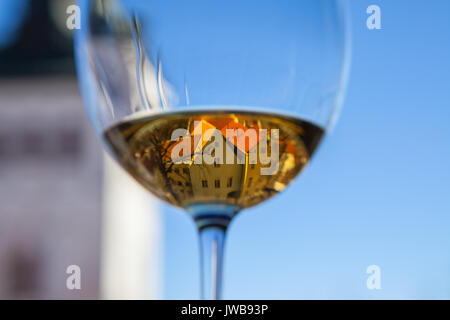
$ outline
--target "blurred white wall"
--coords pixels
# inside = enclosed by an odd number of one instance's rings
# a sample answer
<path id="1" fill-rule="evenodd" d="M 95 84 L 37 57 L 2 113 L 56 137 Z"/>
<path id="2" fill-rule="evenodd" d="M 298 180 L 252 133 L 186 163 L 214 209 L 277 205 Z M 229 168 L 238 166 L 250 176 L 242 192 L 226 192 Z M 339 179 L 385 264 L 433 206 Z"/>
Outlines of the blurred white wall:
<path id="1" fill-rule="evenodd" d="M 126 173 L 109 155 L 105 153 L 104 170 L 102 242 L 101 281 L 101 293 L 103 299 L 156 299 L 161 298 L 162 282 L 161 222 L 157 200 L 151 196 Z"/>
<path id="2" fill-rule="evenodd" d="M 0 291 L 0 298 L 16 299 L 21 298 L 41 299 L 56 298 L 60 299 L 83 298 L 90 299 L 99 297 L 99 271 L 102 171 L 102 154 L 99 143 L 87 121 L 74 77 L 66 76 L 0 78 Z M 73 264 L 80 266 L 82 290 L 70 290 L 66 289 L 67 267 Z"/>

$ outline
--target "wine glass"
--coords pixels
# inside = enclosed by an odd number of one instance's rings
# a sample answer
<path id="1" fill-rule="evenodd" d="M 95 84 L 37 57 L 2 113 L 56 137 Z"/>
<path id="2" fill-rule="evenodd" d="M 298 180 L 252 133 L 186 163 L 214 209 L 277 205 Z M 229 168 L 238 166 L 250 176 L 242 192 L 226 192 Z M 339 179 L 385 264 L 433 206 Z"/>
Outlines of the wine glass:
<path id="1" fill-rule="evenodd" d="M 131 0 L 84 0 L 80 2 L 82 23 L 75 37 L 77 68 L 80 86 L 89 116 L 99 136 L 118 163 L 144 187 L 158 198 L 183 209 L 191 215 L 199 229 L 201 254 L 201 290 L 203 299 L 219 299 L 221 295 L 224 238 L 228 224 L 241 210 L 258 204 L 280 192 L 296 177 L 307 164 L 327 129 L 331 127 L 338 113 L 345 87 L 349 56 L 348 29 L 346 18 L 346 2 L 342 0 L 262 0 L 254 1 L 232 0 L 175 0 L 153 1 Z"/>

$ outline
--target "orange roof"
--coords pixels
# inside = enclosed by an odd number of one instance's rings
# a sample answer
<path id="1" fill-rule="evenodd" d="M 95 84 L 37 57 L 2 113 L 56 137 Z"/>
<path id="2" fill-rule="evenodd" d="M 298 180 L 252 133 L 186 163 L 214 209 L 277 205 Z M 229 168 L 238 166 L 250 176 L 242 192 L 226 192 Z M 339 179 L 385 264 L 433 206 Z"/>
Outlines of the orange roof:
<path id="1" fill-rule="evenodd" d="M 210 139 L 212 135 L 212 131 L 208 132 L 207 131 L 211 129 L 216 129 L 216 127 L 210 123 L 202 119 L 201 121 L 196 120 L 194 123 L 195 126 L 191 132 L 192 137 L 194 138 L 192 143 L 198 142 L 197 143 L 197 145 L 193 147 L 194 154 L 197 153 L 201 153 L 202 150 L 205 145 Z"/>
<path id="2" fill-rule="evenodd" d="M 246 127 L 231 117 L 217 120 L 215 119 L 208 119 L 209 121 L 202 119 L 194 120 L 194 126 L 190 129 L 191 137 L 191 156 L 201 152 L 203 148 L 208 142 L 212 135 L 212 133 L 207 131 L 211 129 L 218 129 L 222 135 L 227 140 L 241 151 L 246 153 L 258 144 L 261 139 L 266 133 L 262 133 L 260 134 L 258 126 L 256 124 L 249 127 Z M 238 138 L 242 139 L 242 134 L 243 136 L 248 129 L 256 130 L 256 140 L 247 138 L 245 142 L 244 150 L 238 147 Z M 177 142 L 170 144 L 173 141 L 168 141 L 165 143 L 165 147 L 169 146 L 167 156 L 170 157 L 172 150 L 181 140 L 177 141 Z M 226 129 L 242 129 L 237 132 L 237 135 L 228 139 L 226 137 Z"/>
<path id="3" fill-rule="evenodd" d="M 258 126 L 255 125 L 248 127 L 243 126 L 242 124 L 233 120 L 229 120 L 220 130 L 223 136 L 226 137 L 228 141 L 234 145 L 242 151 L 246 153 L 255 146 L 257 145 L 261 138 Z M 242 139 L 245 132 L 250 129 L 251 129 L 256 131 L 256 139 L 247 138 L 244 144 L 244 150 L 240 149 L 238 145 L 238 139 Z M 226 129 L 235 129 L 233 130 L 242 129 L 237 131 L 237 135 L 229 138 L 228 139 L 226 133 Z"/>

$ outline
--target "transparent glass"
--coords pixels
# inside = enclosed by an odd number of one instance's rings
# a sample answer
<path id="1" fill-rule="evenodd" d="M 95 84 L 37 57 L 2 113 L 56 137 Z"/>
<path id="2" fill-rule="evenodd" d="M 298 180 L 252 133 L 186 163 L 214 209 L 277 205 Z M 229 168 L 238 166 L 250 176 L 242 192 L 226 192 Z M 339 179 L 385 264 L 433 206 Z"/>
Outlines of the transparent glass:
<path id="1" fill-rule="evenodd" d="M 149 1 L 135 0 L 80 0 L 82 24 L 76 35 L 76 59 L 80 86 L 88 114 L 96 130 L 117 160 L 118 154 L 104 134 L 109 128 L 122 122 L 145 117 L 153 121 L 162 115 L 185 114 L 187 119 L 194 111 L 201 115 L 228 111 L 227 117 L 244 117 L 240 123 L 245 125 L 253 119 L 261 126 L 259 120 L 264 114 L 274 116 L 281 130 L 292 123 L 279 122 L 278 119 L 302 119 L 326 131 L 334 123 L 340 107 L 345 87 L 349 58 L 349 45 L 346 0 L 260 0 L 256 1 L 182 0 Z M 159 193 L 160 186 L 153 177 L 143 178 L 131 172 L 136 179 L 162 199 L 184 208 L 193 216 L 200 230 L 202 270 L 202 297 L 208 299 L 220 298 L 224 237 L 229 221 L 244 207 L 237 201 L 198 201 L 194 203 L 170 201 Z M 154 149 L 148 159 L 156 161 L 158 150 Z M 137 170 L 149 170 L 140 163 Z M 121 162 L 122 166 L 130 172 L 130 166 Z M 250 187 L 251 181 L 245 180 L 246 186 Z M 161 128 L 152 133 L 162 134 Z M 218 182 L 215 188 L 225 187 Z M 244 116 L 237 111 L 248 112 Z"/>

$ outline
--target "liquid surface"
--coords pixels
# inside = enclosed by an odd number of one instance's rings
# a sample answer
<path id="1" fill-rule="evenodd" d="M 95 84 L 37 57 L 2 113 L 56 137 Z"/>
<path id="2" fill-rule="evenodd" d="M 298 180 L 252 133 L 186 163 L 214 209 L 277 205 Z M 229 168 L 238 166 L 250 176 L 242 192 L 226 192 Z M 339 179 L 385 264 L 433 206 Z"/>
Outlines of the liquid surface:
<path id="1" fill-rule="evenodd" d="M 139 183 L 159 198 L 176 206 L 183 207 L 205 203 L 233 205 L 241 209 L 255 205 L 282 191 L 299 173 L 306 165 L 325 132 L 322 128 L 304 120 L 275 114 L 254 112 L 212 111 L 202 111 L 171 113 L 143 117 L 121 122 L 109 128 L 104 132 L 104 136 L 117 160 Z M 181 137 L 172 139 L 172 135 L 176 129 L 185 129 Z M 236 132 L 236 136 L 228 135 Z"/>

